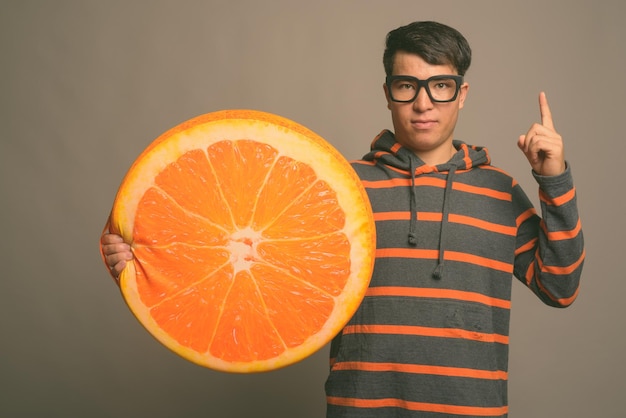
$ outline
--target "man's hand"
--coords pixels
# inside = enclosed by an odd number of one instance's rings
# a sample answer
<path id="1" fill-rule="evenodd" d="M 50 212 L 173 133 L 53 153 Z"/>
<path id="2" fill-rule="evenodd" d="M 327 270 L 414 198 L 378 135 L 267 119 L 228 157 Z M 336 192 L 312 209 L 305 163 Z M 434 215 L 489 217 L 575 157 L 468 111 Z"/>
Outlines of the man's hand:
<path id="1" fill-rule="evenodd" d="M 534 172 L 540 175 L 547 176 L 553 176 L 558 175 L 564 172 L 566 167 L 565 163 L 563 142 L 561 136 L 555 131 L 551 113 L 545 93 L 541 92 L 539 96 L 539 105 L 541 117 L 541 124 L 537 123 L 533 124 L 527 134 L 519 136 L 518 146 L 526 156 Z"/>
<path id="2" fill-rule="evenodd" d="M 116 234 L 104 233 L 101 238 L 101 244 L 102 252 L 104 256 L 106 264 L 109 268 L 113 276 L 118 279 L 120 274 L 126 265 L 126 262 L 133 259 L 133 255 L 130 246 L 124 242 L 122 237 Z"/>

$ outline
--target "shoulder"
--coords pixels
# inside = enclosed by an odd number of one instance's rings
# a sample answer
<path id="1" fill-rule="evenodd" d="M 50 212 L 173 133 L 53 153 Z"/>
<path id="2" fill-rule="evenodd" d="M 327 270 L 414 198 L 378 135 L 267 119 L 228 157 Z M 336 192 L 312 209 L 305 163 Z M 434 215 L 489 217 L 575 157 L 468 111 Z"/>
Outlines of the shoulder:
<path id="1" fill-rule="evenodd" d="M 399 172 L 401 170 L 395 170 L 382 164 L 379 164 L 375 161 L 355 160 L 350 162 L 351 166 L 362 180 L 378 180 L 386 178 L 398 176 L 400 173 L 392 174 L 392 172 L 397 171 Z"/>

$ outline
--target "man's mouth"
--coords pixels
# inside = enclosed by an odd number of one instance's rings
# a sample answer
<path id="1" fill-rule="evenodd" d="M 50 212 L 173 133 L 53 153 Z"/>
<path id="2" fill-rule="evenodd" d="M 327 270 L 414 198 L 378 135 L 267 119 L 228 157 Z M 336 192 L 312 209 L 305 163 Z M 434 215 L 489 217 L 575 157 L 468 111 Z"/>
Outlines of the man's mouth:
<path id="1" fill-rule="evenodd" d="M 437 123 L 437 121 L 428 119 L 429 120 L 423 119 L 419 119 L 421 120 L 413 120 L 412 119 L 411 124 L 414 128 L 422 130 L 427 129 L 432 129 Z"/>

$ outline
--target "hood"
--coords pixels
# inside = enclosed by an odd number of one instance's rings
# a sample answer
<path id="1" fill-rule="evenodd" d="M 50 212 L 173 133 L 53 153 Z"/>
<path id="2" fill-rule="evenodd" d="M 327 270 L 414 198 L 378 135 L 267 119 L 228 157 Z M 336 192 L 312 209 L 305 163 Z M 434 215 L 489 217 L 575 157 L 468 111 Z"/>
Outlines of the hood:
<path id="1" fill-rule="evenodd" d="M 372 142 L 370 152 L 363 157 L 364 160 L 386 165 L 406 172 L 411 179 L 410 208 L 411 214 L 408 235 L 408 243 L 412 246 L 417 246 L 417 216 L 415 188 L 415 178 L 420 175 L 431 173 L 446 173 L 446 183 L 442 211 L 442 219 L 439 238 L 439 253 L 437 266 L 433 274 L 434 278 L 441 279 L 444 271 L 445 238 L 448 224 L 449 205 L 454 175 L 457 170 L 464 170 L 483 165 L 490 165 L 490 157 L 486 148 L 468 145 L 462 141 L 454 140 L 453 144 L 457 151 L 455 155 L 447 162 L 436 166 L 430 166 L 426 164 L 414 153 L 397 142 L 393 133 L 385 129 Z"/>
<path id="2" fill-rule="evenodd" d="M 427 165 L 411 151 L 403 147 L 396 141 L 393 133 L 388 130 L 384 130 L 376 137 L 372 143 L 370 152 L 362 158 L 367 161 L 376 161 L 392 167 L 406 171 L 409 173 L 414 170 L 416 175 L 432 172 L 449 172 L 453 167 L 454 170 L 463 169 L 467 169 L 482 165 L 489 165 L 491 161 L 487 149 L 483 147 L 469 145 L 461 141 L 454 140 L 453 145 L 457 149 L 457 153 L 447 162 L 433 167 Z"/>

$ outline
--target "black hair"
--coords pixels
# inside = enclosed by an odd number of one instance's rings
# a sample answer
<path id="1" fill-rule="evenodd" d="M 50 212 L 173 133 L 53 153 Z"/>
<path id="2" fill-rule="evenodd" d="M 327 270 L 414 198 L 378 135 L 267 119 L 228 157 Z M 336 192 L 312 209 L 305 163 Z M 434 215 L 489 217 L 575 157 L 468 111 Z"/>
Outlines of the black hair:
<path id="1" fill-rule="evenodd" d="M 396 52 L 402 51 L 418 55 L 430 65 L 451 65 L 460 75 L 464 76 L 471 63 L 471 49 L 468 42 L 460 32 L 453 28 L 437 22 L 429 21 L 411 23 L 393 30 L 388 33 L 386 40 L 386 46 L 383 57 L 385 72 L 387 76 L 392 75 L 394 61 Z"/>

